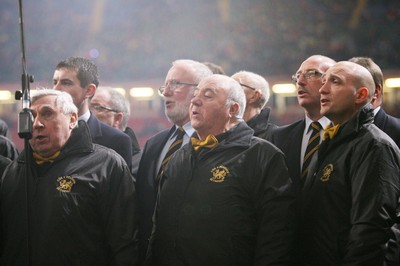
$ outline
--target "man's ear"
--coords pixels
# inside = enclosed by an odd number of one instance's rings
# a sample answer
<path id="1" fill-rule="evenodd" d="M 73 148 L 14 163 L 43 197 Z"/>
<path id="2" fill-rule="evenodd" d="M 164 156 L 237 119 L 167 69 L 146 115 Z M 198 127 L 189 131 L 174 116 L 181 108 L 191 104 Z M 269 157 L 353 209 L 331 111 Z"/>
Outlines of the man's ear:
<path id="1" fill-rule="evenodd" d="M 96 85 L 94 84 L 89 84 L 86 88 L 86 95 L 85 95 L 86 97 L 84 98 L 89 98 L 89 99 L 93 97 L 96 91 Z"/>
<path id="2" fill-rule="evenodd" d="M 357 104 L 363 104 L 367 102 L 369 102 L 369 91 L 367 87 L 361 87 L 357 89 L 356 94 L 356 98 L 355 100 Z"/>
<path id="3" fill-rule="evenodd" d="M 232 117 L 236 116 L 237 112 L 238 114 L 239 108 L 239 104 L 237 103 L 235 103 L 231 105 L 229 111 L 229 116 Z"/>
<path id="4" fill-rule="evenodd" d="M 257 90 L 256 89 L 249 99 L 247 99 L 247 104 L 249 105 L 254 103 L 258 101 L 261 96 L 260 92 Z"/>
<path id="5" fill-rule="evenodd" d="M 377 104 L 379 105 L 380 103 L 376 101 L 383 99 L 382 98 L 382 96 L 383 90 L 381 85 L 377 85 L 375 88 L 374 94 L 372 98 L 371 103 L 373 105 Z"/>
<path id="6" fill-rule="evenodd" d="M 70 119 L 70 129 L 72 129 L 77 125 L 78 117 L 77 113 L 72 113 Z"/>
<path id="7" fill-rule="evenodd" d="M 113 127 L 118 128 L 120 128 L 120 126 L 122 123 L 123 118 L 123 114 L 120 112 L 115 114 L 115 118 L 114 122 Z"/>
<path id="8" fill-rule="evenodd" d="M 377 85 L 374 92 L 374 96 L 375 98 L 379 98 L 380 95 L 382 95 L 383 90 L 381 85 Z"/>

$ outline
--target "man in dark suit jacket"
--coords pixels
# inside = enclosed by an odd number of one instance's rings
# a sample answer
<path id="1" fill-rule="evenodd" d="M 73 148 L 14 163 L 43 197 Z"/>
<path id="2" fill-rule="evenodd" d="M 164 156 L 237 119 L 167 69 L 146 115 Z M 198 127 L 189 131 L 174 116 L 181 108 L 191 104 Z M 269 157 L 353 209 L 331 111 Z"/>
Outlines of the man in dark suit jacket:
<path id="1" fill-rule="evenodd" d="M 375 86 L 375 92 L 371 103 L 374 109 L 374 124 L 392 138 L 400 149 L 400 119 L 392 116 L 388 114 L 384 111 L 382 107 L 383 101 L 383 74 L 381 69 L 371 58 L 365 57 L 354 57 L 348 60 L 350 61 L 359 64 L 365 67 L 371 74 L 374 80 Z"/>
<path id="2" fill-rule="evenodd" d="M 374 120 L 374 124 L 383 131 L 391 137 L 395 142 L 400 149 L 400 119 L 392 116 L 386 113 L 383 108 L 380 108 L 375 114 Z"/>
<path id="3" fill-rule="evenodd" d="M 83 120 L 87 122 L 93 142 L 115 150 L 119 154 L 124 158 L 129 167 L 131 167 L 131 140 L 126 134 L 98 120 L 89 110 L 89 100 L 94 94 L 99 84 L 97 66 L 88 59 L 79 57 L 71 57 L 58 63 L 53 76 L 53 83 L 54 89 L 67 92 L 72 96 L 74 103 L 78 108 L 78 112 L 79 120 Z"/>
<path id="4" fill-rule="evenodd" d="M 152 217 L 154 210 L 158 188 L 157 176 L 159 176 L 161 165 L 172 143 L 176 141 L 178 129 L 180 126 L 185 132 L 181 146 L 188 143 L 190 137 L 194 132 L 189 119 L 189 106 L 195 88 L 202 78 L 212 75 L 211 70 L 203 64 L 192 60 L 178 60 L 173 62 L 172 66 L 169 70 L 165 80 L 165 85 L 160 87 L 160 93 L 164 96 L 165 109 L 165 113 L 169 121 L 174 124 L 172 128 L 163 130 L 148 140 L 145 145 L 139 166 L 137 180 L 137 187 L 139 218 L 139 232 L 140 242 L 139 246 L 140 260 L 143 261 L 146 254 L 148 243 L 152 228 Z"/>
<path id="5" fill-rule="evenodd" d="M 372 99 L 371 104 L 374 109 L 374 124 L 392 138 L 400 149 L 400 119 L 387 114 L 382 107 L 383 99 L 383 73 L 380 67 L 369 57 L 354 57 L 348 60 L 363 66 L 370 72 L 373 78 L 375 87 L 374 95 Z M 392 228 L 393 234 L 387 245 L 389 251 L 386 254 L 387 265 L 398 265 L 400 261 L 400 216 L 398 215 L 396 224 Z"/>
<path id="6" fill-rule="evenodd" d="M 320 55 L 313 55 L 305 60 L 300 66 L 296 73 L 291 77 L 296 84 L 299 104 L 305 111 L 305 119 L 300 120 L 288 125 L 274 129 L 272 133 L 271 142 L 283 151 L 286 157 L 289 172 L 296 189 L 300 190 L 302 164 L 308 141 L 311 134 L 309 127 L 312 122 L 319 122 L 323 129 L 331 122 L 326 118 L 320 115 L 320 95 L 319 90 L 322 85 L 321 76 L 325 73 L 327 69 L 335 63 L 333 59 Z M 323 130 L 319 133 L 322 135 Z"/>

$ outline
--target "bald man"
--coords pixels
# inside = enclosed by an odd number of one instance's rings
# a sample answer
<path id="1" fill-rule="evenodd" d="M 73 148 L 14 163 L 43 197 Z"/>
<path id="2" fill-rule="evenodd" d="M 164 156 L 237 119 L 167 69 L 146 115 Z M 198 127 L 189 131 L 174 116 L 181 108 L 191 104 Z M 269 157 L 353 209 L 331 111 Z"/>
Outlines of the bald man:
<path id="1" fill-rule="evenodd" d="M 306 153 L 309 140 L 315 138 L 313 135 L 313 124 L 318 123 L 318 133 L 319 139 L 315 140 L 319 144 L 322 138 L 323 128 L 329 125 L 330 121 L 320 113 L 320 94 L 319 90 L 322 85 L 321 76 L 326 72 L 328 68 L 337 63 L 332 59 L 323 55 L 312 55 L 302 62 L 292 79 L 297 89 L 297 97 L 299 105 L 304 109 L 305 114 L 305 118 L 284 126 L 274 129 L 272 133 L 271 142 L 281 149 L 285 153 L 290 176 L 297 190 L 299 190 L 308 171 L 308 167 L 305 166 L 305 161 L 315 153 Z"/>
<path id="2" fill-rule="evenodd" d="M 301 239 L 299 248 L 303 256 L 301 265 L 383 265 L 386 251 L 384 247 L 392 233 L 390 228 L 394 223 L 398 206 L 400 183 L 400 151 L 392 139 L 373 124 L 373 111 L 370 103 L 374 93 L 375 87 L 371 74 L 362 66 L 352 62 L 338 62 L 327 70 L 322 76 L 321 99 L 321 115 L 325 116 L 332 121 L 333 126 L 325 129 L 323 140 L 318 150 L 318 156 L 314 158 L 304 184 L 301 200 L 301 220 L 300 225 Z"/>

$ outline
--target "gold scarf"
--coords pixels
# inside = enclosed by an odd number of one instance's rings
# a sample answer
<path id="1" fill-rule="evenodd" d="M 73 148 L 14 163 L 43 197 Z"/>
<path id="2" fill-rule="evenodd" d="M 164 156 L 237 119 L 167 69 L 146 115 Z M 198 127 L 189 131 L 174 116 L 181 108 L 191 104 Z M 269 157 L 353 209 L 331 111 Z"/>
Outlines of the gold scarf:
<path id="1" fill-rule="evenodd" d="M 324 129 L 323 140 L 329 139 L 331 140 L 335 137 L 339 130 L 340 126 L 340 124 L 334 125 L 336 126 L 329 125 Z"/>
<path id="2" fill-rule="evenodd" d="M 192 137 L 191 138 L 191 142 L 193 147 L 195 151 L 197 151 L 201 148 L 213 148 L 218 145 L 218 140 L 215 136 L 211 135 L 208 135 L 206 139 L 202 141 L 199 140 L 199 139 Z"/>
<path id="3" fill-rule="evenodd" d="M 44 157 L 35 152 L 33 152 L 33 156 L 35 160 L 38 165 L 41 165 L 47 162 L 50 163 L 52 163 L 56 157 L 57 158 L 60 154 L 60 151 L 57 151 L 56 153 L 49 157 Z"/>

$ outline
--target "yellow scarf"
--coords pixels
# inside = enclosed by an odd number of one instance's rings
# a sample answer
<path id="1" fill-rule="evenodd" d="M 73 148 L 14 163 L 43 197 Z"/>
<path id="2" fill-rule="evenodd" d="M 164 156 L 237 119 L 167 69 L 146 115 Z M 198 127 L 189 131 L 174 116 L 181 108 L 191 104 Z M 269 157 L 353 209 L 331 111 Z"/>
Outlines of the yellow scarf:
<path id="1" fill-rule="evenodd" d="M 197 151 L 201 148 L 213 148 L 218 145 L 218 140 L 215 136 L 211 135 L 208 135 L 206 139 L 202 141 L 199 140 L 199 139 L 192 137 L 191 138 L 191 142 L 193 147 L 195 151 Z"/>
<path id="2" fill-rule="evenodd" d="M 323 140 L 329 139 L 332 140 L 338 132 L 340 127 L 340 124 L 338 124 L 334 126 L 329 125 L 324 129 Z"/>
<path id="3" fill-rule="evenodd" d="M 50 163 L 52 163 L 56 157 L 57 158 L 60 154 L 60 151 L 57 151 L 56 153 L 49 157 L 43 157 L 37 153 L 35 152 L 33 152 L 33 156 L 35 160 L 38 165 L 41 165 L 47 162 Z"/>

